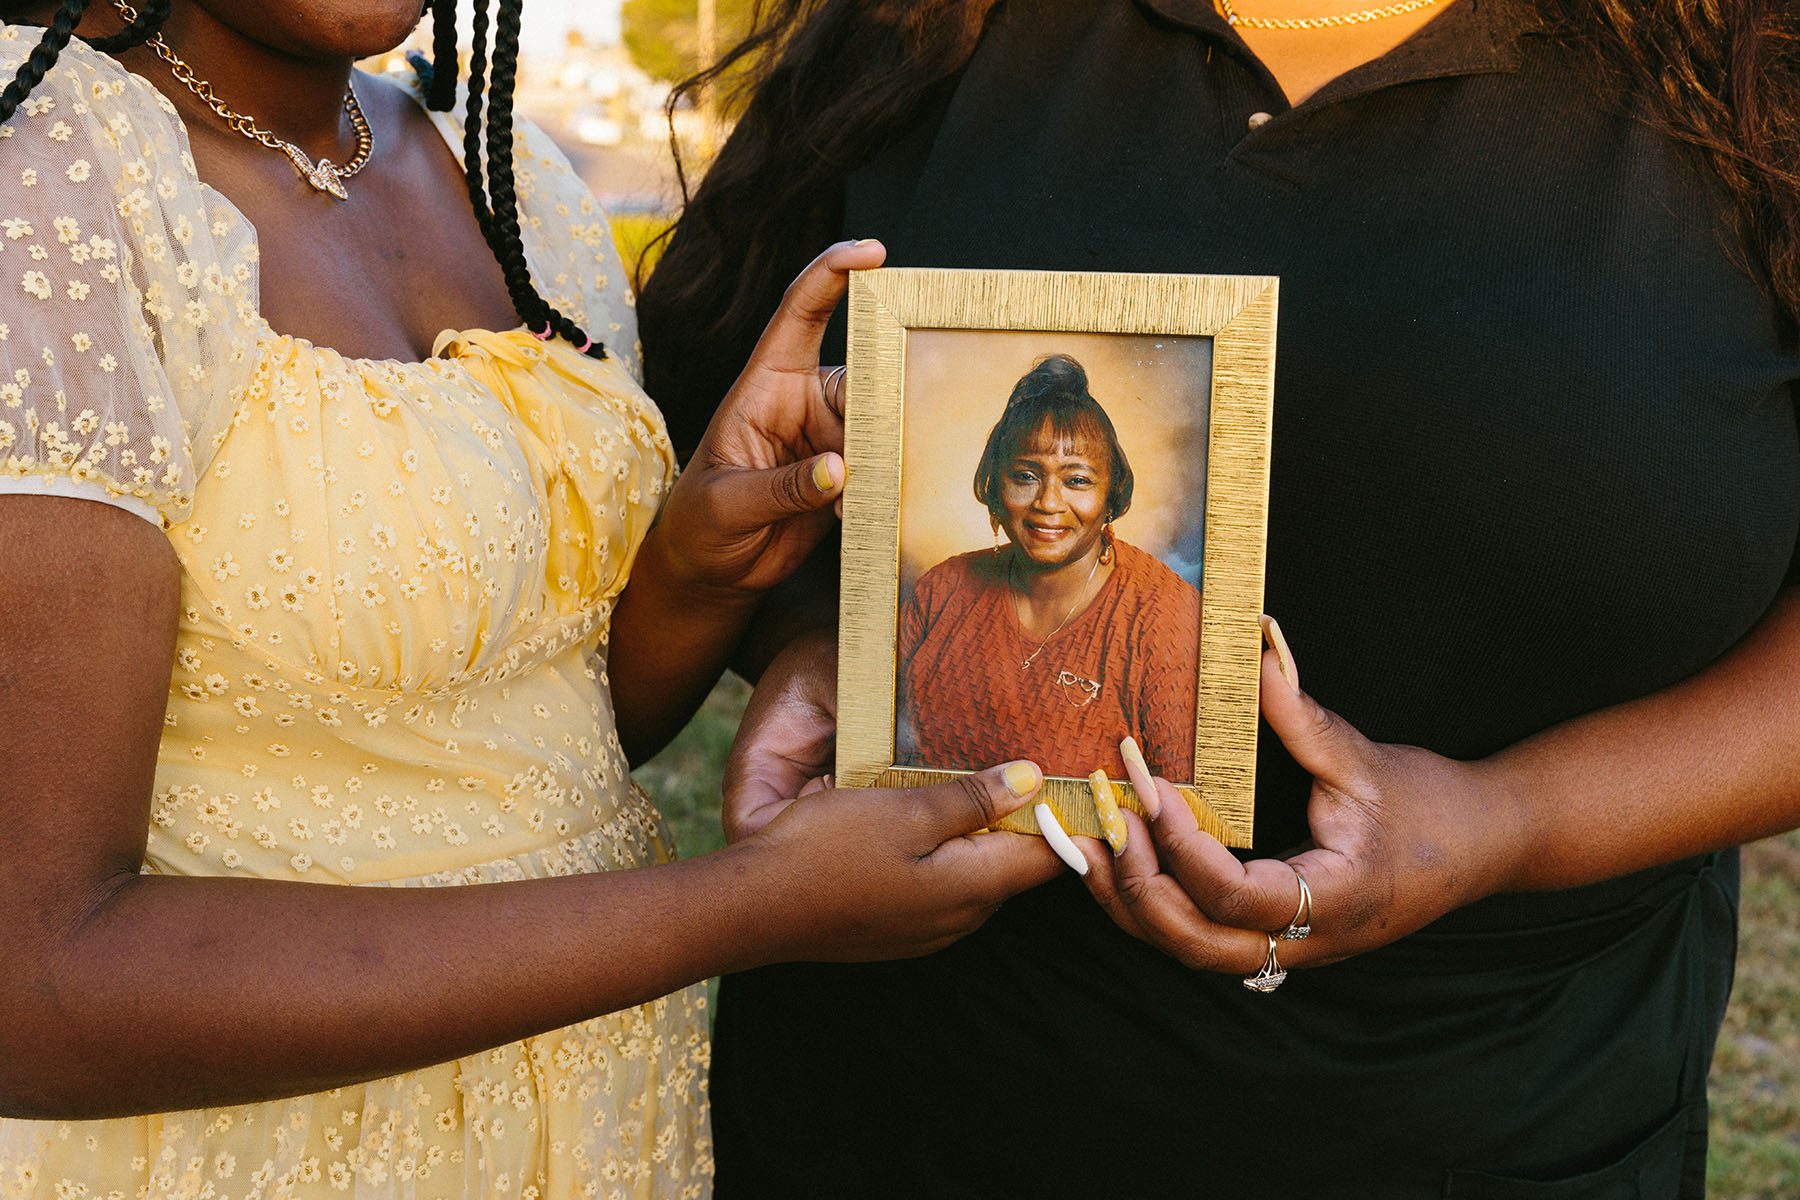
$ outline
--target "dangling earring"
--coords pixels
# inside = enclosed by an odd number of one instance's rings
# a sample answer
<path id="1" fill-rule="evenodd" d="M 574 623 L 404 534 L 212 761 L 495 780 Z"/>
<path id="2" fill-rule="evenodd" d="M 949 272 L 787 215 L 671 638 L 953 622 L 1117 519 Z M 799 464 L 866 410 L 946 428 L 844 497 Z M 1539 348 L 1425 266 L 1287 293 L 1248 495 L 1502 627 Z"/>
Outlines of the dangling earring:
<path id="1" fill-rule="evenodd" d="M 1099 557 L 1099 564 L 1110 567 L 1115 559 L 1114 545 L 1115 537 L 1113 529 L 1110 513 L 1101 531 L 1101 551 Z"/>
<path id="2" fill-rule="evenodd" d="M 1002 548 L 1000 536 L 1000 523 L 995 515 L 990 510 L 990 523 L 993 536 L 993 553 L 996 558 L 1000 555 Z"/>

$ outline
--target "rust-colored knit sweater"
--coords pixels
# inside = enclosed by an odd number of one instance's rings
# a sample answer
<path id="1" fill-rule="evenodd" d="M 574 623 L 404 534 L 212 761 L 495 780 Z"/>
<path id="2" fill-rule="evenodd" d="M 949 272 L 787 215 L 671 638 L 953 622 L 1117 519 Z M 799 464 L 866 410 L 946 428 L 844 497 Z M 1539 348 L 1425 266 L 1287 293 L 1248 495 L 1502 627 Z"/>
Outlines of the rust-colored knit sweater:
<path id="1" fill-rule="evenodd" d="M 980 768 L 1017 758 L 1031 758 L 1049 774 L 1082 777 L 1103 766 L 1114 779 L 1125 775 L 1117 744 L 1128 734 L 1137 738 L 1152 771 L 1175 782 L 1192 782 L 1195 726 L 1200 598 L 1198 591 L 1149 554 L 1118 541 L 1116 566 L 1088 607 L 1047 643 L 1028 669 L 1020 666 L 1039 644 L 1022 636 L 1006 577 L 1007 556 L 981 550 L 948 559 L 923 574 L 901 613 L 899 635 L 900 690 L 897 764 L 946 768 Z"/>

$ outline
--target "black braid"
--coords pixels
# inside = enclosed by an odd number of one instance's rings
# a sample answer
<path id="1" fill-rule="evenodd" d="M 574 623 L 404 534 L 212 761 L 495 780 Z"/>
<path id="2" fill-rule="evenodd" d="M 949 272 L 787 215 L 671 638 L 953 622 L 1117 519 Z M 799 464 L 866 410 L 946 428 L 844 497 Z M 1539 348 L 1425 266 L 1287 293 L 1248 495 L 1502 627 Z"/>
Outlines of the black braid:
<path id="1" fill-rule="evenodd" d="M 528 270 L 524 266 L 522 254 L 511 253 L 518 235 L 516 203 L 511 166 L 512 94 L 515 84 L 520 31 L 519 6 L 502 0 L 496 23 L 492 62 L 489 74 L 490 109 L 484 133 L 487 193 L 497 236 L 490 241 L 501 266 L 514 303 L 526 321 L 537 326 L 542 303 L 530 286 Z"/>
<path id="2" fill-rule="evenodd" d="M 427 97 L 427 108 L 438 111 L 449 111 L 454 105 L 456 80 L 459 74 L 457 55 L 456 0 L 432 0 L 430 7 L 433 26 L 433 52 L 431 80 Z"/>
<path id="3" fill-rule="evenodd" d="M 487 0 L 473 0 L 472 42 L 466 102 L 463 152 L 468 192 L 482 233 L 491 242 L 492 215 L 489 208 L 482 164 L 481 137 L 482 109 L 488 64 L 487 43 L 489 16 Z"/>
<path id="4" fill-rule="evenodd" d="M 73 36 L 73 32 L 84 14 L 90 0 L 65 0 L 46 32 L 0 96 L 0 123 L 9 119 L 54 65 Z M 90 39 L 90 45 L 103 52 L 112 53 L 145 43 L 157 35 L 169 14 L 172 0 L 148 0 L 135 19 L 118 33 L 107 37 Z"/>
<path id="5" fill-rule="evenodd" d="M 493 60 L 489 79 L 491 104 L 485 135 L 487 189 L 494 220 L 495 238 L 490 241 L 504 273 L 514 304 L 527 323 L 538 329 L 548 318 L 548 307 L 532 286 L 522 246 L 512 157 L 513 141 L 512 94 L 515 86 L 520 34 L 520 5 L 502 0 L 496 24 Z"/>
<path id="6" fill-rule="evenodd" d="M 518 56 L 522 0 L 500 0 L 491 68 L 486 54 L 487 0 L 473 0 L 475 33 L 470 68 L 469 98 L 464 135 L 464 157 L 469 190 L 482 231 L 501 268 L 514 307 L 527 327 L 564 338 L 594 357 L 605 357 L 605 348 L 542 297 L 531 280 L 520 229 L 513 162 L 513 122 L 512 103 Z M 492 110 L 485 132 L 482 119 L 481 93 L 486 83 Z"/>
<path id="7" fill-rule="evenodd" d="M 0 123 L 8 120 L 54 65 L 69 41 L 88 4 L 88 0 L 64 0 L 43 36 L 18 69 L 14 77 L 0 93 Z"/>
<path id="8" fill-rule="evenodd" d="M 118 33 L 107 37 L 87 39 L 92 47 L 105 53 L 114 54 L 148 42 L 158 34 L 169 16 L 173 0 L 146 0 L 134 19 Z"/>

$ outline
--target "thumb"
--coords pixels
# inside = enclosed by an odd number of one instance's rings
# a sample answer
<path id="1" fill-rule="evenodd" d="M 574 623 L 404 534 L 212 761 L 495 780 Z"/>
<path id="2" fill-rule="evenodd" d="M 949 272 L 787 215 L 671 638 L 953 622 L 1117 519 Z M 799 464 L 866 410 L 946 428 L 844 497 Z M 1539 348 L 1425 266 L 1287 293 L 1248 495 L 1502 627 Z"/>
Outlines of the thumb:
<path id="1" fill-rule="evenodd" d="M 812 261 L 786 290 L 778 308 L 758 342 L 750 361 L 752 366 L 782 370 L 815 369 L 818 365 L 820 347 L 827 324 L 848 289 L 849 271 L 878 268 L 885 259 L 885 247 L 872 239 L 834 244 Z"/>
<path id="2" fill-rule="evenodd" d="M 716 511 L 724 515 L 729 526 L 739 532 L 758 530 L 798 515 L 829 507 L 842 493 L 846 467 L 840 454 L 829 452 L 783 466 L 765 469 L 737 469 L 720 472 L 711 484 L 716 490 Z"/>
<path id="3" fill-rule="evenodd" d="M 1028 802 L 1040 790 L 1044 778 L 1041 769 L 1031 761 L 1019 760 L 919 790 L 915 795 L 914 817 L 916 826 L 933 848 L 953 838 L 987 829 Z"/>
<path id="4" fill-rule="evenodd" d="M 1361 778 L 1375 746 L 1339 715 L 1325 708 L 1298 687 L 1298 673 L 1281 631 L 1271 618 L 1262 618 L 1267 646 L 1262 655 L 1260 688 L 1261 710 L 1264 718 L 1294 759 L 1318 781 L 1342 787 Z"/>

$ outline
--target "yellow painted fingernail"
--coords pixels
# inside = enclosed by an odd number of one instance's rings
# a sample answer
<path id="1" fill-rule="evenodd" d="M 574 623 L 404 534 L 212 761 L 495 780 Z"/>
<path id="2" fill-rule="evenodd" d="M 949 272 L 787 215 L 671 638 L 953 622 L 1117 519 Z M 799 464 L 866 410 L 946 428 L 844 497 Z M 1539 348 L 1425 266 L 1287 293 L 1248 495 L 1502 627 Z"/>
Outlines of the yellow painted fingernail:
<path id="1" fill-rule="evenodd" d="M 1140 801 L 1153 821 L 1159 816 L 1161 800 L 1151 773 L 1135 738 L 1128 736 L 1120 742 L 1120 753 L 1126 767 L 1127 774 Z"/>
<path id="2" fill-rule="evenodd" d="M 1277 622 L 1271 617 L 1265 614 L 1260 617 L 1260 623 L 1265 640 L 1276 652 L 1279 669 L 1283 677 L 1296 692 L 1300 691 L 1300 684 L 1296 665 L 1290 648 Z"/>
<path id="3" fill-rule="evenodd" d="M 1020 797 L 1029 796 L 1041 786 L 1043 778 L 1041 770 L 1033 762 L 1022 760 L 1007 764 L 1002 770 L 1003 783 L 1013 795 Z"/>
<path id="4" fill-rule="evenodd" d="M 1127 842 L 1128 832 L 1117 802 L 1114 786 L 1104 770 L 1097 770 L 1088 777 L 1102 833 L 1116 857 L 1124 852 Z"/>
<path id="5" fill-rule="evenodd" d="M 820 492 L 827 493 L 833 490 L 836 484 L 830 469 L 828 456 L 822 456 L 814 462 L 811 474 L 813 483 Z"/>

